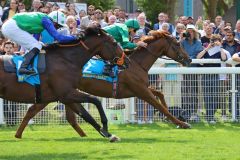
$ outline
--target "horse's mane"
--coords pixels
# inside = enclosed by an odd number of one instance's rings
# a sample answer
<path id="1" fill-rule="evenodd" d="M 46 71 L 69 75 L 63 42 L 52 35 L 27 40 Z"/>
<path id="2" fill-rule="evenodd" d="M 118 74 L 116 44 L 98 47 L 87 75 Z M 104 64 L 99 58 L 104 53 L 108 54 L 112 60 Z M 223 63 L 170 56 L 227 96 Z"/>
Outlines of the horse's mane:
<path id="1" fill-rule="evenodd" d="M 146 43 L 148 43 L 148 44 L 156 40 L 164 37 L 168 37 L 170 34 L 168 32 L 164 31 L 160 31 L 152 30 L 152 32 L 151 30 L 147 36 L 144 36 L 140 39 Z"/>

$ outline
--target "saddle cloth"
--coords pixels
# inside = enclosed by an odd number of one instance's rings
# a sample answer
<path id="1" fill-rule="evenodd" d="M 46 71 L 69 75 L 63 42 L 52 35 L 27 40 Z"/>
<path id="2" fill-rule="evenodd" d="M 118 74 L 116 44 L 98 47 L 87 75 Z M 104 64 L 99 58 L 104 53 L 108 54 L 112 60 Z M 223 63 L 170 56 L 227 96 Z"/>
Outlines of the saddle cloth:
<path id="1" fill-rule="evenodd" d="M 8 55 L 3 55 L 4 68 L 5 72 L 16 73 L 16 68 L 17 68 L 15 63 L 13 61 L 13 57 L 21 57 L 23 58 L 22 56 Z M 39 73 L 43 73 L 45 70 L 46 69 L 45 54 L 41 53 L 38 55 L 37 68 L 37 69 Z M 18 58 L 20 59 L 22 58 Z"/>
<path id="2" fill-rule="evenodd" d="M 99 59 L 95 59 L 93 58 L 91 59 L 85 64 L 83 68 L 82 73 L 83 78 L 91 78 L 96 79 L 103 80 L 113 83 L 111 82 L 116 82 L 118 77 L 118 66 L 115 66 L 112 68 L 114 75 L 113 77 L 108 76 L 104 75 L 103 74 L 104 67 L 106 63 L 103 60 Z"/>
<path id="3" fill-rule="evenodd" d="M 20 75 L 18 72 L 18 70 L 24 59 L 23 56 L 19 56 L 15 55 L 12 56 L 8 55 L 4 55 L 3 58 L 4 65 L 4 69 L 6 72 L 15 73 L 16 73 L 18 80 L 18 82 L 26 82 L 34 86 L 40 84 L 40 80 L 39 73 L 43 73 L 45 71 L 46 65 L 45 58 L 45 54 L 39 54 L 34 58 L 33 63 L 33 65 L 29 65 L 29 68 L 33 68 L 35 70 L 36 74 L 28 75 Z"/>

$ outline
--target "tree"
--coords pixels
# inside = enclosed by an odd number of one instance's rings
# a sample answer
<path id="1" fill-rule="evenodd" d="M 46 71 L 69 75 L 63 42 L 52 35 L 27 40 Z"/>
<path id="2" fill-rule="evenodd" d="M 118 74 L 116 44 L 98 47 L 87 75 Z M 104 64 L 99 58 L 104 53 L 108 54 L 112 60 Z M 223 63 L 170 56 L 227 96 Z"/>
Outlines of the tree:
<path id="1" fill-rule="evenodd" d="M 175 17 L 175 8 L 177 0 L 135 0 L 138 6 L 144 11 L 151 22 L 153 23 L 157 22 L 157 18 L 159 13 L 162 12 L 169 14 L 170 22 L 173 22 Z"/>
<path id="2" fill-rule="evenodd" d="M 221 16 L 225 14 L 225 13 L 234 3 L 234 1 L 230 0 L 202 0 L 203 5 L 205 9 L 207 15 L 205 16 L 212 21 L 214 21 L 214 19 L 217 15 L 221 15 Z"/>

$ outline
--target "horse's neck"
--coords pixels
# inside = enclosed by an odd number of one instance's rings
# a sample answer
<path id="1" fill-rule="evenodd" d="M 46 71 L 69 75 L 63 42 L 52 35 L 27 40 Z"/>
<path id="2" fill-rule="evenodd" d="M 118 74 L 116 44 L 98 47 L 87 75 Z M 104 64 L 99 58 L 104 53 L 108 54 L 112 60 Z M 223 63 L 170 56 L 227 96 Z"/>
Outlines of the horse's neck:
<path id="1" fill-rule="evenodd" d="M 147 49 L 143 48 L 141 48 L 140 51 L 137 51 L 133 53 L 134 54 L 130 56 L 130 60 L 133 61 L 135 61 L 143 70 L 148 71 L 149 71 L 152 66 L 154 63 L 158 58 L 157 54 L 153 53 L 149 53 L 151 52 Z M 160 56 L 160 53 L 159 54 Z"/>
<path id="2" fill-rule="evenodd" d="M 48 53 L 46 54 L 50 60 L 49 62 L 53 63 L 57 60 L 55 59 L 59 59 L 58 61 L 61 63 L 72 65 L 73 65 L 78 68 L 82 68 L 87 61 L 93 56 L 93 54 L 80 48 L 72 47 L 68 47 L 64 48 L 59 48 L 54 50 L 52 49 L 46 52 Z"/>

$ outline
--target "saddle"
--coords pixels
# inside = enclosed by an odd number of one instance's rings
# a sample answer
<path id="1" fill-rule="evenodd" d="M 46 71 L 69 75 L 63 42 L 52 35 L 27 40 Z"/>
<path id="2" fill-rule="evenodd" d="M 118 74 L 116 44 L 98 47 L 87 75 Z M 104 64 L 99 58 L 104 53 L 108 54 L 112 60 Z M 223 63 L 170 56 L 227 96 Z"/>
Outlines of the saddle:
<path id="1" fill-rule="evenodd" d="M 3 55 L 4 70 L 5 72 L 16 73 L 16 66 L 14 62 L 13 61 L 13 57 L 15 56 L 9 55 Z M 38 62 L 37 67 L 39 73 L 43 73 L 45 70 L 46 69 L 45 54 L 41 53 L 40 53 L 38 58 Z"/>

